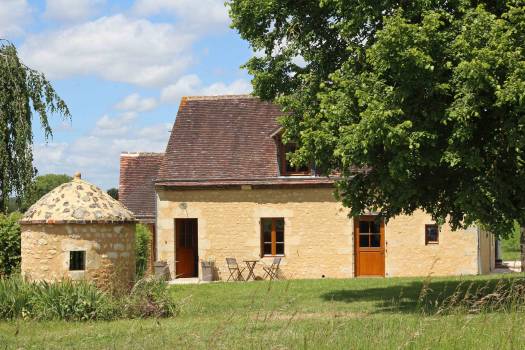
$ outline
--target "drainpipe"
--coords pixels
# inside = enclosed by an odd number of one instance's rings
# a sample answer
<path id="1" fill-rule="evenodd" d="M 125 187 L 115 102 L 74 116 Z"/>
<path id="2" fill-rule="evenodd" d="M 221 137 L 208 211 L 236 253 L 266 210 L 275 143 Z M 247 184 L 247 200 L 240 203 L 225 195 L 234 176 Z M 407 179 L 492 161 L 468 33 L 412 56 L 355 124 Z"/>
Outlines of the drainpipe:
<path id="1" fill-rule="evenodd" d="M 478 225 L 477 230 L 477 254 L 478 260 L 477 258 L 478 271 L 478 275 L 481 275 L 482 273 L 481 254 L 481 247 L 480 243 L 481 239 L 481 231 Z"/>
<path id="2" fill-rule="evenodd" d="M 503 264 L 501 250 L 501 242 L 499 238 L 497 239 L 495 239 L 495 266 L 497 267 L 501 267 Z"/>
<path id="3" fill-rule="evenodd" d="M 154 236 L 155 242 L 155 250 L 154 263 L 159 260 L 159 244 L 158 225 L 158 202 L 159 198 L 158 193 L 156 188 L 155 191 L 155 233 L 154 231 L 155 237 Z"/>

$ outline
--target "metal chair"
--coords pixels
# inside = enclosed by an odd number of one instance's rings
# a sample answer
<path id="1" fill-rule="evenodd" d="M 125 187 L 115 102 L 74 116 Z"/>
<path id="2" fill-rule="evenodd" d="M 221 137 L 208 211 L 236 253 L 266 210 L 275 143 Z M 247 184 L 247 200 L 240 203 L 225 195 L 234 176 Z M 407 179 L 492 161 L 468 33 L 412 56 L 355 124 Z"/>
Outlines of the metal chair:
<path id="1" fill-rule="evenodd" d="M 281 261 L 281 257 L 275 257 L 273 260 L 272 264 L 269 266 L 263 266 L 263 268 L 265 272 L 264 278 L 265 280 L 268 276 L 271 280 L 275 279 L 279 279 L 279 275 L 278 275 L 280 263 Z"/>
<path id="2" fill-rule="evenodd" d="M 244 267 L 240 268 L 236 260 L 236 258 L 226 258 L 227 265 L 230 272 L 230 275 L 227 281 L 231 281 L 229 280 L 232 279 L 235 281 L 245 281 L 244 277 L 243 277 L 242 273 L 245 269 Z"/>

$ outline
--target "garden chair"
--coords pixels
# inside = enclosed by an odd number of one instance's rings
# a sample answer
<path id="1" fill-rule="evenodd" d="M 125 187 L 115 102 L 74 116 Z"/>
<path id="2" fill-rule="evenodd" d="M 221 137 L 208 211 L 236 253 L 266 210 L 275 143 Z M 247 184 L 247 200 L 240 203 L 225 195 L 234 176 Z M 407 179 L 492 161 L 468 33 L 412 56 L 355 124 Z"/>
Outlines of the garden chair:
<path id="1" fill-rule="evenodd" d="M 275 279 L 279 279 L 279 275 L 278 275 L 280 263 L 281 261 L 281 257 L 275 257 L 273 260 L 272 264 L 269 266 L 263 266 L 263 268 L 265 272 L 264 278 L 265 280 L 268 276 L 271 280 Z"/>
<path id="2" fill-rule="evenodd" d="M 242 274 L 242 273 L 245 269 L 244 267 L 240 268 L 236 260 L 236 258 L 226 258 L 227 265 L 230 273 L 230 275 L 227 281 L 231 281 L 229 280 L 232 279 L 235 281 L 243 281 L 245 280 Z"/>

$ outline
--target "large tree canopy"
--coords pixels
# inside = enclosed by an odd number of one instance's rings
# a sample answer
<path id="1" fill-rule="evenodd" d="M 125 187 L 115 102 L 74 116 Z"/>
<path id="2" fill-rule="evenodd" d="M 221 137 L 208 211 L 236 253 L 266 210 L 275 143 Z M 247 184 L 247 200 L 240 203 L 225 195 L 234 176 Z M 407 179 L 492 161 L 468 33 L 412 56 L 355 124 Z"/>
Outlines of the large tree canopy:
<path id="1" fill-rule="evenodd" d="M 456 228 L 479 221 L 497 233 L 510 232 L 515 219 L 525 226 L 525 0 L 476 1 L 472 0 L 412 0 L 408 1 L 346 0 L 230 0 L 231 23 L 258 53 L 245 64 L 252 76 L 255 94 L 265 99 L 279 101 L 287 112 L 282 121 L 285 139 L 295 141 L 300 148 L 290 157 L 296 163 L 314 162 L 318 173 L 328 175 L 336 171 L 343 177 L 338 184 L 338 193 L 343 202 L 357 215 L 367 209 L 379 211 L 386 219 L 422 208 L 439 221 L 447 220 Z"/>
<path id="2" fill-rule="evenodd" d="M 29 189 L 26 193 L 24 197 L 22 202 L 22 206 L 21 210 L 24 211 L 26 210 L 46 194 L 55 188 L 64 183 L 71 181 L 73 179 L 69 176 L 64 174 L 48 174 L 35 177 Z"/>
<path id="3" fill-rule="evenodd" d="M 38 114 L 46 139 L 53 134 L 48 121 L 48 115 L 52 113 L 59 113 L 66 117 L 70 117 L 69 111 L 63 100 L 58 96 L 50 83 L 43 74 L 27 67 L 20 61 L 15 47 L 10 42 L 0 39 L 0 212 L 5 212 L 11 194 L 15 194 L 21 199 L 29 189 L 36 170 L 33 166 L 33 155 L 32 151 L 33 137 L 32 129 L 33 111 Z"/>

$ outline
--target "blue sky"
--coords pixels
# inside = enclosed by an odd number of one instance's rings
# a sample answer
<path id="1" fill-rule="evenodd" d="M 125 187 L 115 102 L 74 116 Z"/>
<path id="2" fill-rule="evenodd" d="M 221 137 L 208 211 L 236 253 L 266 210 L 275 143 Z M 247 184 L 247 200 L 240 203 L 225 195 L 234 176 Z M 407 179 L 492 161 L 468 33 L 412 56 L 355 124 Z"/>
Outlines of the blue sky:
<path id="1" fill-rule="evenodd" d="M 230 23 L 223 0 L 0 0 L 0 37 L 8 39 L 15 43 L 24 62 L 47 75 L 72 112 L 72 121 L 64 121 L 58 116 L 52 116 L 53 138 L 46 142 L 35 118 L 35 164 L 40 174 L 82 172 L 83 178 L 105 189 L 118 186 L 120 152 L 164 151 L 181 97 L 185 95 L 214 95 L 247 93 L 251 91 L 250 76 L 239 67 L 253 54 L 248 44 L 229 28 Z"/>

